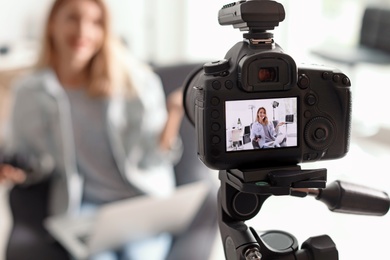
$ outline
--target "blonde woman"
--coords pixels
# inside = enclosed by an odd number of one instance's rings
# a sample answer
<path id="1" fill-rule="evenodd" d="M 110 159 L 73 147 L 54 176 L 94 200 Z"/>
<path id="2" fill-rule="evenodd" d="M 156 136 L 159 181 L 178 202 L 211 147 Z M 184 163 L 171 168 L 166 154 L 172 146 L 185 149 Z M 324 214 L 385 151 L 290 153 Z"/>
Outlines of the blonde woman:
<path id="1" fill-rule="evenodd" d="M 264 107 L 260 107 L 257 111 L 256 121 L 252 124 L 251 129 L 250 138 L 251 138 L 254 149 L 258 149 L 274 147 L 277 147 L 281 144 L 274 144 L 274 142 L 278 133 L 279 127 L 285 124 L 285 122 L 280 122 L 274 127 L 273 123 L 269 122 L 266 109 Z M 272 143 L 272 146 L 267 145 L 267 143 Z"/>
<path id="2" fill-rule="evenodd" d="M 38 159 L 44 170 L 30 174 L 6 165 L 0 169 L 0 181 L 5 179 L 26 185 L 38 182 L 53 174 L 50 202 L 50 214 L 76 214 L 88 208 L 95 208 L 103 204 L 144 194 L 163 195 L 170 193 L 175 187 L 173 171 L 173 163 L 180 155 L 180 149 L 175 143 L 182 114 L 180 95 L 176 93 L 170 98 L 167 107 L 160 79 L 147 66 L 130 58 L 112 35 L 107 8 L 102 0 L 56 0 L 51 9 L 45 31 L 41 57 L 34 73 L 19 82 L 15 89 L 8 140 L 12 151 L 26 153 Z M 169 247 L 170 238 L 167 234 L 129 245 L 120 253 L 127 259 L 163 259 Z M 107 252 L 96 257 L 109 257 L 106 259 L 116 259 L 117 254 Z"/>

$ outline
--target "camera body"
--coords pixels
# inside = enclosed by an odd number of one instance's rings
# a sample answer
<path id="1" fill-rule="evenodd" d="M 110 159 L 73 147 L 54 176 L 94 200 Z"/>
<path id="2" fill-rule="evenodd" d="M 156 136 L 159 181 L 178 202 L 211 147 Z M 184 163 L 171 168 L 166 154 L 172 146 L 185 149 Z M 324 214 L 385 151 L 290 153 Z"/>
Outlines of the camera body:
<path id="1" fill-rule="evenodd" d="M 348 151 L 351 119 L 351 102 L 350 81 L 348 77 L 337 69 L 314 65 L 302 65 L 298 67 L 292 58 L 268 37 L 273 34 L 261 31 L 268 28 L 263 28 L 259 31 L 249 33 L 244 41 L 238 43 L 229 50 L 224 59 L 204 64 L 203 68 L 188 77 L 185 83 L 184 102 L 187 116 L 195 125 L 199 159 L 209 168 L 221 170 L 232 169 L 247 169 L 288 165 L 317 160 L 342 158 Z M 230 12 L 243 14 L 242 4 L 248 3 L 263 4 L 275 3 L 270 1 L 242 1 L 220 11 L 220 17 Z M 236 22 L 243 28 L 249 24 Z M 284 18 L 283 14 L 275 16 Z M 249 10 L 253 13 L 253 5 Z M 279 5 L 276 12 L 280 12 Z"/>

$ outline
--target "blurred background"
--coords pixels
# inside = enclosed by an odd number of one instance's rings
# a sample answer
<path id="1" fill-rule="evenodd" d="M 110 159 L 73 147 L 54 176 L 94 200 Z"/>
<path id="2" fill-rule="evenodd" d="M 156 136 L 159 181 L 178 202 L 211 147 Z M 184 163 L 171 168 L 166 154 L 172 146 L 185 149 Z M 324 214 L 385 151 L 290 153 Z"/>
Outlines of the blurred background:
<path id="1" fill-rule="evenodd" d="M 343 50 L 350 51 L 359 46 L 363 16 L 367 6 L 375 6 L 384 9 L 390 8 L 390 0 L 280 0 L 286 11 L 286 19 L 275 30 L 275 41 L 300 64 L 324 64 L 338 68 L 351 77 L 353 88 L 353 121 L 351 151 L 345 158 L 334 161 L 305 164 L 305 167 L 328 167 L 328 181 L 339 179 L 370 186 L 390 193 L 390 174 L 387 163 L 390 158 L 390 118 L 387 114 L 390 90 L 390 62 L 375 63 L 364 61 L 351 64 L 327 59 L 312 52 L 323 53 L 324 48 L 339 52 Z M 147 0 L 139 1 L 107 0 L 112 11 L 114 29 L 137 57 L 147 62 L 159 65 L 169 65 L 204 62 L 222 59 L 227 51 L 237 42 L 242 40 L 242 33 L 229 26 L 219 26 L 217 18 L 218 10 L 229 1 L 219 0 Z M 312 199 L 280 198 L 270 198 L 258 216 L 249 223 L 257 229 L 280 229 L 290 232 L 296 236 L 301 244 L 307 237 L 326 233 L 332 237 L 339 249 L 340 259 L 389 259 L 390 253 L 387 249 L 390 231 L 390 216 L 378 217 L 365 217 L 330 213 L 325 206 Z M 35 62 L 46 13 L 53 0 L 32 1 L 28 0 L 0 0 L 0 108 L 1 119 L 6 118 L 7 93 L 12 73 L 30 66 Z M 7 228 L 12 220 L 7 212 L 6 191 L 0 187 L 1 200 L 0 205 L 0 259 L 2 259 Z M 223 259 L 222 243 L 216 240 L 213 259 Z M 385 38 L 390 39 L 390 19 L 380 34 Z"/>

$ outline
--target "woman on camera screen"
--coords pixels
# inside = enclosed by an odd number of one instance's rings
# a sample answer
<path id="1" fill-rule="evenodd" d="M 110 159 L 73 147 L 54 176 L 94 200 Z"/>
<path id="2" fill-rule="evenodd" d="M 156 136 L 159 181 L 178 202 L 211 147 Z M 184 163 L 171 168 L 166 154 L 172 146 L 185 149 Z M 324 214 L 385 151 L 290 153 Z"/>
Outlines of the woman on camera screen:
<path id="1" fill-rule="evenodd" d="M 267 115 L 266 109 L 264 107 L 260 107 L 256 114 L 256 121 L 252 124 L 250 136 L 254 149 L 258 149 L 276 147 L 280 147 L 282 143 L 275 143 L 276 137 L 278 133 L 279 127 L 286 123 L 283 122 L 278 123 L 275 128 L 273 122 L 269 122 Z"/>

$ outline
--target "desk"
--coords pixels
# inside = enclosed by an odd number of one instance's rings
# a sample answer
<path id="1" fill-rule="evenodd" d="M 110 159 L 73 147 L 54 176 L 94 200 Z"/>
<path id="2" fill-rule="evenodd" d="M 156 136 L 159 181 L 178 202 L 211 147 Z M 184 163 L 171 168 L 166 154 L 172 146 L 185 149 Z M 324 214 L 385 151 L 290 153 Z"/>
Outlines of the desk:
<path id="1" fill-rule="evenodd" d="M 243 143 L 243 138 L 244 130 L 242 129 L 230 129 L 232 130 L 228 130 L 228 134 L 227 138 L 229 143 L 228 148 L 228 150 L 237 150 Z"/>

